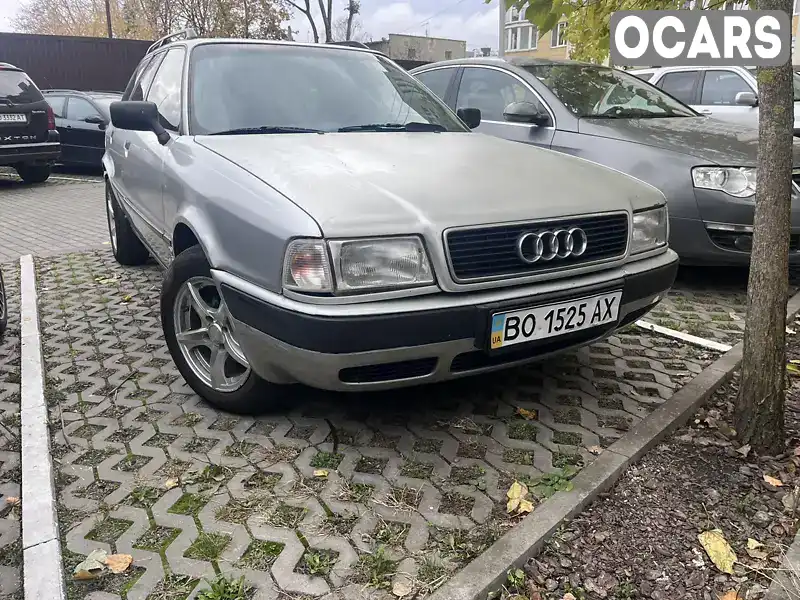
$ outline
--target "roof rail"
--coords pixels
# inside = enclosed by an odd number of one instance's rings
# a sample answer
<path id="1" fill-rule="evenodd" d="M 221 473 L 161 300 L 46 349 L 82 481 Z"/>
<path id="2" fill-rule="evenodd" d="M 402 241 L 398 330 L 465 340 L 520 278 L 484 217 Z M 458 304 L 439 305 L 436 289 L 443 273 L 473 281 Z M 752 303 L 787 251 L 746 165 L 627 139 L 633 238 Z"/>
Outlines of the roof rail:
<path id="1" fill-rule="evenodd" d="M 365 49 L 371 49 L 367 45 L 361 42 L 356 41 L 352 40 L 345 40 L 341 41 L 334 41 L 328 42 L 328 44 L 344 46 L 360 48 Z"/>
<path id="2" fill-rule="evenodd" d="M 175 41 L 192 39 L 198 37 L 194 29 L 190 27 L 175 33 L 169 34 L 155 41 L 147 50 L 146 55 L 151 53 L 161 47 Z"/>

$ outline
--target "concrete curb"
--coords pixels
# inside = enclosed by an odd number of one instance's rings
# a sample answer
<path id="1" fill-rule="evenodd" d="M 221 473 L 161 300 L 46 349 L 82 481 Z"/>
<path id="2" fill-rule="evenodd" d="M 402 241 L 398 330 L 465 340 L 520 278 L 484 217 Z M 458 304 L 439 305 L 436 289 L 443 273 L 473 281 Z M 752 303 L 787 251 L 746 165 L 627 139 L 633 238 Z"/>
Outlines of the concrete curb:
<path id="1" fill-rule="evenodd" d="M 766 595 L 762 600 L 786 600 L 792 598 L 796 598 L 800 591 L 800 533 L 799 531 L 793 542 L 788 549 L 784 557 L 781 565 L 779 569 L 775 571 L 774 578 Z"/>
<path id="2" fill-rule="evenodd" d="M 522 566 L 530 557 L 535 556 L 563 521 L 579 513 L 600 494 L 612 486 L 627 468 L 687 420 L 707 398 L 729 379 L 741 363 L 743 346 L 740 342 L 705 369 L 629 432 L 599 456 L 573 479 L 574 489 L 569 492 L 560 492 L 544 502 L 531 514 L 497 541 L 485 552 L 447 582 L 432 595 L 429 600 L 485 600 L 488 593 L 499 588 L 505 581 L 508 569 Z M 786 317 L 791 318 L 800 308 L 800 291 L 788 301 Z M 796 564 L 800 564 L 800 556 L 796 556 Z"/>
<path id="3" fill-rule="evenodd" d="M 62 600 L 65 594 L 56 506 L 52 458 L 50 453 L 47 406 L 44 395 L 45 377 L 39 323 L 34 262 L 31 254 L 20 257 L 21 327 L 21 413 L 22 505 L 23 581 L 25 598 L 34 599 Z"/>

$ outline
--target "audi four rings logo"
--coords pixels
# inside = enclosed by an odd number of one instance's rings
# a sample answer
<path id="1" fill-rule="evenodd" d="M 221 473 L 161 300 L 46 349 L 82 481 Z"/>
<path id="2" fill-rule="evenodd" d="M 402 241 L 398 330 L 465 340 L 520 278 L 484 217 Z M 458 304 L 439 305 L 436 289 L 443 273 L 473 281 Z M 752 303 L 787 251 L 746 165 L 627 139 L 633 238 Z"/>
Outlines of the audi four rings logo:
<path id="1" fill-rule="evenodd" d="M 586 251 L 588 243 L 587 235 L 582 229 L 575 227 L 569 229 L 539 232 L 538 233 L 528 232 L 519 237 L 517 241 L 517 253 L 522 261 L 532 264 L 538 261 L 549 261 L 557 257 L 561 259 L 580 256 Z"/>

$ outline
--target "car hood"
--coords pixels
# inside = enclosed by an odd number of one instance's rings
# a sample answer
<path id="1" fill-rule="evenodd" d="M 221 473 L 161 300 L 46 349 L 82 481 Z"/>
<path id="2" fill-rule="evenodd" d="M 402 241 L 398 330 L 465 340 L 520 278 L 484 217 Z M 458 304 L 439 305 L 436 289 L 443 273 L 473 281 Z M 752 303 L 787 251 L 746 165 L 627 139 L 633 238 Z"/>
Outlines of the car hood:
<path id="1" fill-rule="evenodd" d="M 317 221 L 326 237 L 427 232 L 433 234 L 455 226 L 494 223 L 643 208 L 663 202 L 663 194 L 648 184 L 588 161 L 476 133 L 362 132 L 350 133 L 249 135 L 243 136 L 197 136 L 198 143 L 250 172 L 306 211 Z"/>
<path id="2" fill-rule="evenodd" d="M 705 117 L 676 117 L 672 118 L 627 119 L 602 119 L 582 118 L 579 122 L 579 130 L 581 134 L 618 139 L 659 148 L 696 157 L 706 163 L 734 166 L 756 166 L 758 145 L 758 129 Z M 794 148 L 795 159 L 794 164 L 800 164 L 800 144 L 795 143 Z"/>

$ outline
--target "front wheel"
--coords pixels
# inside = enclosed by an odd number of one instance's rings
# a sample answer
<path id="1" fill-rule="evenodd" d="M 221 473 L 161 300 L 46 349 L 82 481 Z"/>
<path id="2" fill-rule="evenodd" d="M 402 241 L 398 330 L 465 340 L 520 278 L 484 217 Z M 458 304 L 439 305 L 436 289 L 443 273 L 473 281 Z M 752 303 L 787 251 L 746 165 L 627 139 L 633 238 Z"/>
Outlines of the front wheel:
<path id="1" fill-rule="evenodd" d="M 235 413 L 251 414 L 271 408 L 281 401 L 287 392 L 286 386 L 266 382 L 254 373 L 234 336 L 230 314 L 218 287 L 211 277 L 210 266 L 200 246 L 194 246 L 177 255 L 166 272 L 161 293 L 161 319 L 167 345 L 179 371 L 192 389 L 199 395 L 220 409 Z"/>
<path id="2" fill-rule="evenodd" d="M 21 179 L 26 183 L 36 184 L 37 183 L 42 183 L 48 179 L 51 173 L 51 165 L 39 165 L 21 164 L 16 166 L 16 170 Z"/>
<path id="3" fill-rule="evenodd" d="M 109 182 L 106 182 L 105 194 L 108 230 L 112 252 L 117 262 L 127 266 L 137 266 L 145 264 L 149 258 L 149 252 L 137 236 L 129 220 L 120 207 Z"/>

